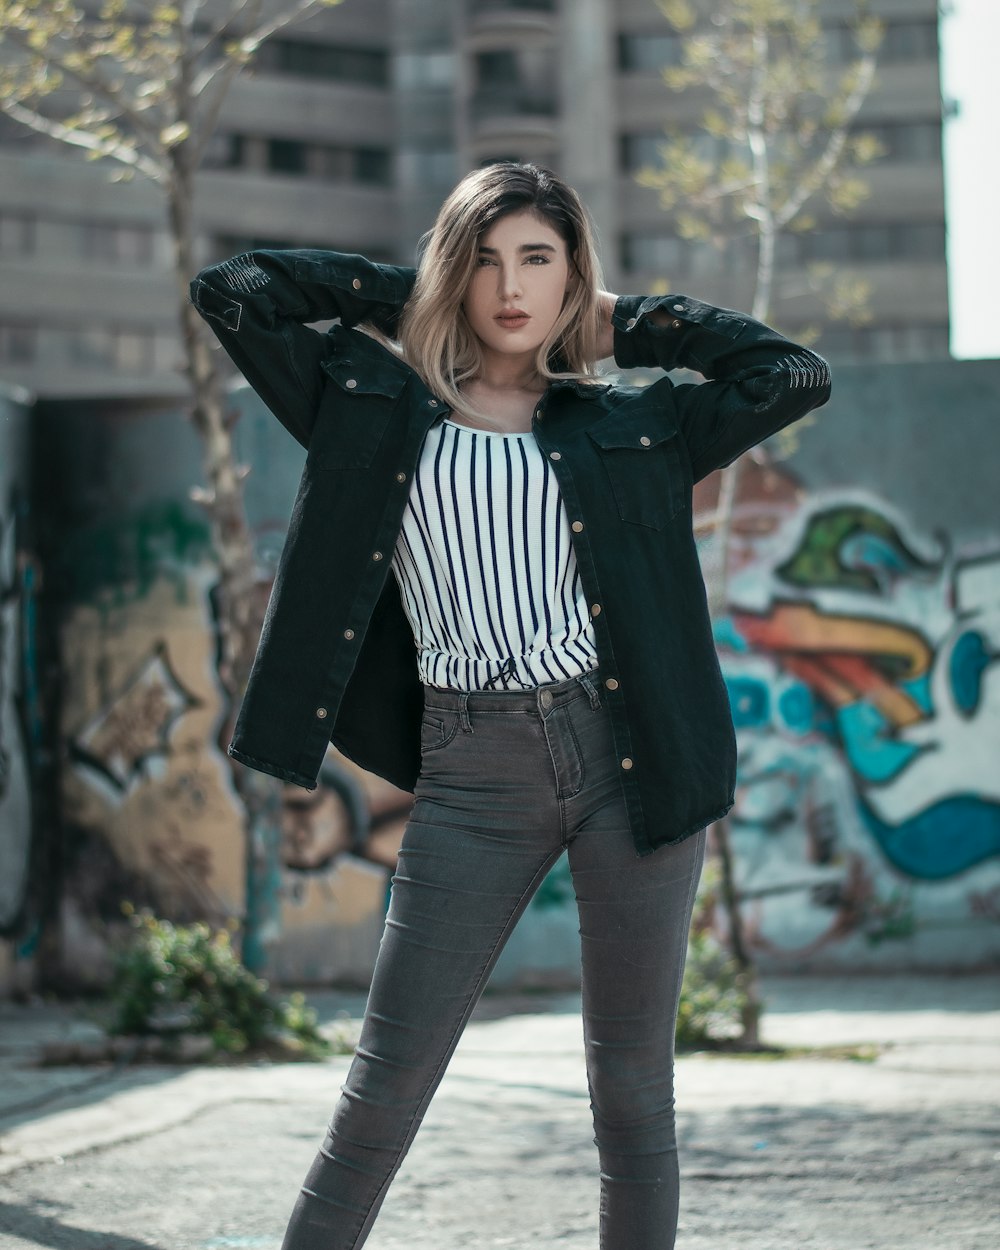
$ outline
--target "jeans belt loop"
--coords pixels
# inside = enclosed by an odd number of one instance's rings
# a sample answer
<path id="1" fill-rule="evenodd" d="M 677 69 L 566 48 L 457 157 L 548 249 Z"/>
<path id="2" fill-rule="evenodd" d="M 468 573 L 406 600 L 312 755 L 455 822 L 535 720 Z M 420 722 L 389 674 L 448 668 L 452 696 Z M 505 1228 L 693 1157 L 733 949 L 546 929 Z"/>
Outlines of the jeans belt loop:
<path id="1" fill-rule="evenodd" d="M 582 674 L 577 679 L 587 692 L 589 697 L 591 709 L 596 711 L 601 708 L 600 696 L 598 691 L 590 677 L 586 674 Z"/>
<path id="2" fill-rule="evenodd" d="M 460 703 L 459 716 L 460 726 L 463 733 L 472 733 L 473 731 L 468 708 L 469 692 L 460 692 Z"/>

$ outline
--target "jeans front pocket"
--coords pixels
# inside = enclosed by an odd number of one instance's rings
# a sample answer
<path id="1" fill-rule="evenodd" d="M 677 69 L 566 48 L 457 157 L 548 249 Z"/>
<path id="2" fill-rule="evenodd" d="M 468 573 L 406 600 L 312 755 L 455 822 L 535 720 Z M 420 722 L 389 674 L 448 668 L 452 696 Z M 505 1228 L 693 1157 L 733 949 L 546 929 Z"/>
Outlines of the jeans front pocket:
<path id="1" fill-rule="evenodd" d="M 424 709 L 420 730 L 420 743 L 421 755 L 439 750 L 448 744 L 455 736 L 459 723 L 458 713 L 453 710 L 432 707 Z"/>

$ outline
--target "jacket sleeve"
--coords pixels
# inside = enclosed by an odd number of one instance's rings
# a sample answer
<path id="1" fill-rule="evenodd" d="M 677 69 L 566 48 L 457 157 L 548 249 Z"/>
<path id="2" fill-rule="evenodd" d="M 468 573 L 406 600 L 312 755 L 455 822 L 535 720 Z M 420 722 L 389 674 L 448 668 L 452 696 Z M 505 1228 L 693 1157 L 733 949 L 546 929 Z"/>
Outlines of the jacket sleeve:
<path id="1" fill-rule="evenodd" d="M 322 389 L 321 362 L 331 354 L 332 340 L 327 334 L 310 327 L 307 323 L 337 318 L 347 327 L 366 321 L 392 338 L 396 332 L 400 312 L 413 287 L 415 270 L 376 264 L 360 256 L 315 249 L 293 250 L 255 250 L 204 269 L 190 284 L 191 300 L 249 383 L 281 422 L 303 446 L 308 446 Z"/>
<path id="2" fill-rule="evenodd" d="M 830 368 L 821 357 L 743 313 L 714 307 L 680 294 L 650 297 L 621 296 L 612 315 L 616 363 L 623 367 L 689 368 L 701 372 L 708 381 L 673 385 L 668 378 L 652 385 L 670 387 L 679 415 L 679 424 L 689 450 L 695 482 L 733 461 L 743 452 L 827 401 L 831 392 Z M 655 311 L 669 318 L 666 324 L 656 324 L 649 317 Z"/>

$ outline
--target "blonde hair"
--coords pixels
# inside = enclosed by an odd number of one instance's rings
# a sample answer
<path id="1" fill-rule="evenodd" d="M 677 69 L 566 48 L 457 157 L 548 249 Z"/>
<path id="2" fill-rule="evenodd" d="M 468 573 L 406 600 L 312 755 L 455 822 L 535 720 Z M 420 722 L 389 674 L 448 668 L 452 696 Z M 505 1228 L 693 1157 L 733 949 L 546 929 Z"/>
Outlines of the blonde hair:
<path id="1" fill-rule="evenodd" d="M 434 225 L 421 241 L 423 249 L 415 284 L 400 319 L 399 334 L 402 353 L 431 391 L 457 411 L 484 418 L 460 391 L 462 383 L 478 376 L 482 362 L 481 344 L 466 318 L 462 303 L 475 268 L 481 238 L 498 220 L 512 213 L 529 211 L 548 223 L 565 241 L 571 267 L 578 275 L 557 318 L 536 356 L 536 371 L 543 380 L 595 378 L 600 328 L 598 293 L 604 283 L 592 225 L 578 193 L 549 170 L 529 163 L 499 162 L 471 172 L 454 188 L 440 209 Z"/>

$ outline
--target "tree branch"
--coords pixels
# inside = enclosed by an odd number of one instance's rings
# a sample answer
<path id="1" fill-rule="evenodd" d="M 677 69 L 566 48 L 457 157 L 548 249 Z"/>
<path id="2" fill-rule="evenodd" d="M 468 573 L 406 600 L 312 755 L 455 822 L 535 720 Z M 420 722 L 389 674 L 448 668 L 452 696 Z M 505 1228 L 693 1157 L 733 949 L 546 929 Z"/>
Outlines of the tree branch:
<path id="1" fill-rule="evenodd" d="M 783 227 L 793 220 L 808 200 L 823 184 L 835 168 L 842 154 L 848 138 L 850 123 L 859 111 L 867 95 L 874 77 L 876 61 L 874 54 L 866 54 L 859 63 L 858 81 L 845 102 L 845 115 L 843 121 L 830 135 L 824 150 L 810 171 L 806 173 L 783 206 L 774 214 L 779 228 Z"/>
<path id="2" fill-rule="evenodd" d="M 264 42 L 278 31 L 329 5 L 329 0 L 297 0 L 290 7 L 267 19 L 241 38 L 240 43 L 247 52 L 252 53 Z M 193 91 L 196 97 L 200 97 L 215 78 L 226 69 L 232 61 L 232 57 L 221 57 L 195 79 Z"/>
<path id="3" fill-rule="evenodd" d="M 32 56 L 39 56 L 48 65 L 73 78 L 82 86 L 102 96 L 112 103 L 153 149 L 156 157 L 162 157 L 164 153 L 157 128 L 149 123 L 133 106 L 124 95 L 111 84 L 96 70 L 91 74 L 68 63 L 52 50 L 51 42 L 42 54 L 38 52 L 21 32 L 8 27 L 4 32 L 4 38 Z"/>
<path id="4" fill-rule="evenodd" d="M 116 161 L 140 172 L 156 183 L 166 182 L 167 170 L 146 154 L 122 143 L 100 138 L 85 131 L 79 131 L 47 117 L 15 100 L 4 100 L 2 111 L 16 121 L 37 132 L 67 144 L 80 147 Z"/>
<path id="5" fill-rule="evenodd" d="M 242 62 L 233 56 L 225 63 L 221 77 L 215 82 L 213 98 L 205 108 L 198 120 L 196 136 L 193 147 L 193 159 L 196 165 L 200 163 L 213 136 L 224 103 L 233 82 L 243 67 Z M 200 99 L 201 93 L 195 92 L 195 98 Z"/>

